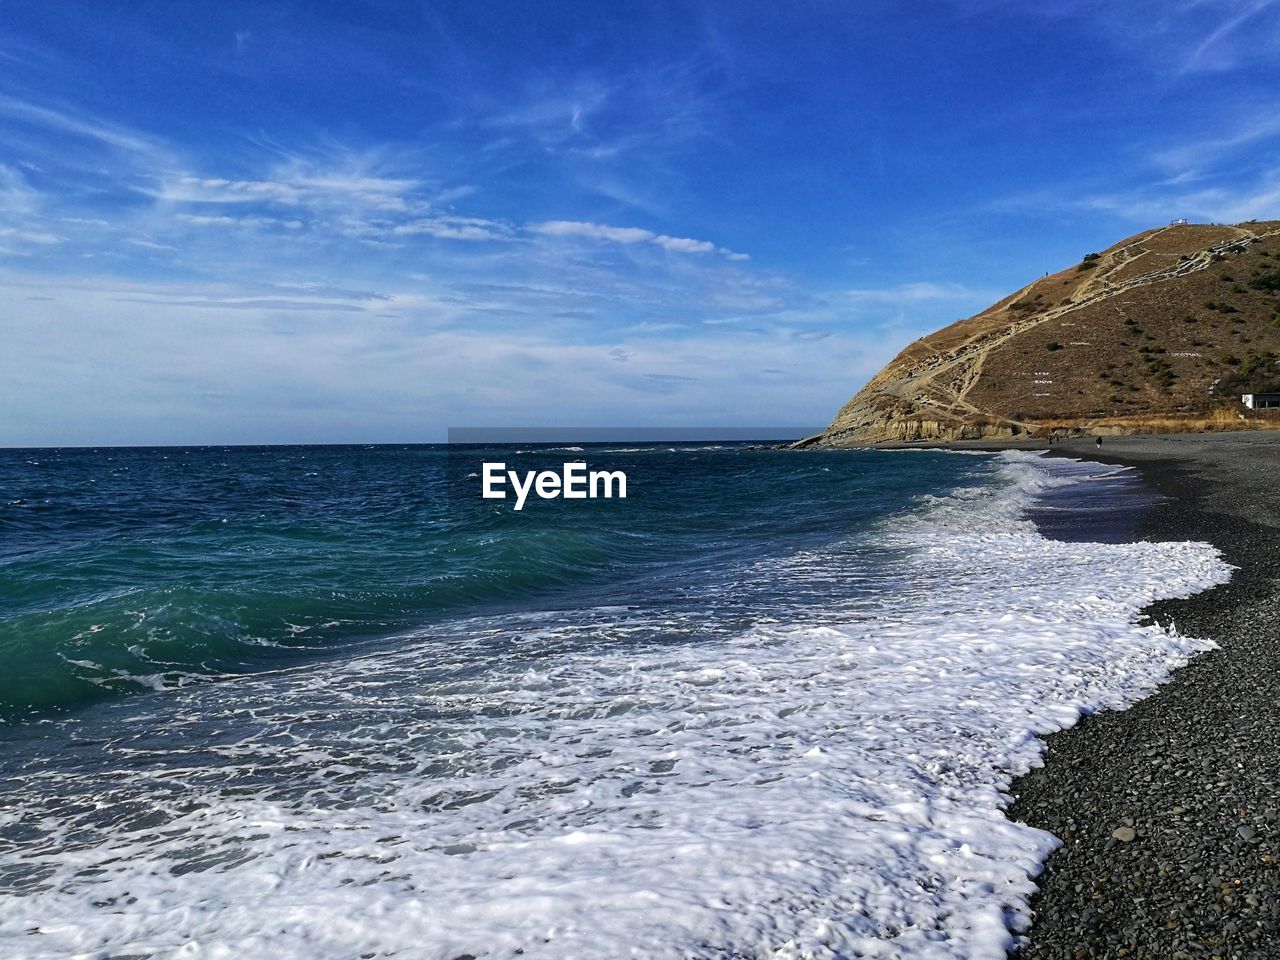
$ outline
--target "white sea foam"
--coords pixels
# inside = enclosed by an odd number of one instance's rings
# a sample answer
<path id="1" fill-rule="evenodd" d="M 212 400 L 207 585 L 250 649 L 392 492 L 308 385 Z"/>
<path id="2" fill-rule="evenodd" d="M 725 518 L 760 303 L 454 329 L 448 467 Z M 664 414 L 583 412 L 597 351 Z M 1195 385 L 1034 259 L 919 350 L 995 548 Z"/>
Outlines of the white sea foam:
<path id="1" fill-rule="evenodd" d="M 1134 623 L 1137 610 L 1156 598 L 1188 595 L 1229 576 L 1212 548 L 1188 543 L 1102 545 L 1045 541 L 1022 516 L 1037 492 L 1107 468 L 1004 454 L 1004 484 L 958 490 L 883 528 L 881 548 L 896 559 L 876 602 L 686 642 L 662 643 L 654 612 L 636 606 L 588 609 L 574 623 L 553 612 L 470 621 L 454 645 L 418 644 L 337 665 L 245 679 L 216 690 L 176 691 L 144 764 L 121 750 L 119 775 L 92 784 L 97 806 L 43 802 L 72 792 L 71 773 L 32 774 L 29 799 L 0 812 L 0 833 L 30 831 L 8 867 L 32 870 L 26 896 L 9 897 L 0 911 L 0 954 L 28 959 L 128 955 L 234 958 L 460 957 L 597 958 L 757 957 L 1002 958 L 1025 914 L 1034 872 L 1056 842 L 1049 835 L 1005 820 L 1003 789 L 1040 757 L 1039 734 L 1073 724 L 1083 710 L 1122 705 L 1146 694 L 1178 663 L 1207 644 Z M 756 565 L 742 576 L 772 578 L 782 596 L 863 574 L 835 549 Z M 509 635 L 511 654 L 474 671 L 466 645 Z M 150 707 L 138 706 L 136 724 L 155 723 Z"/>

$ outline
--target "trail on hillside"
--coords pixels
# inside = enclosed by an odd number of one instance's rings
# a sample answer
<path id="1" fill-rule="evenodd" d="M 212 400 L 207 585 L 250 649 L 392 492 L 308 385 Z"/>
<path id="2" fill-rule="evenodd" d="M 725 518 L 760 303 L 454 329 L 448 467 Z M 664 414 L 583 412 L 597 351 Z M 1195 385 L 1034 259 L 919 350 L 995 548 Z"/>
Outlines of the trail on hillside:
<path id="1" fill-rule="evenodd" d="M 900 356 L 867 385 L 841 412 L 854 410 L 859 401 L 876 400 L 881 407 L 896 402 L 910 409 L 926 408 L 947 419 L 992 418 L 1027 429 L 1035 425 L 982 408 L 970 399 L 971 390 L 980 382 L 987 360 L 1005 344 L 1029 331 L 1118 296 L 1199 272 L 1228 255 L 1280 233 L 1280 227 L 1259 231 L 1244 226 L 1228 227 L 1235 235 L 1181 256 L 1176 263 L 1121 279 L 1117 276 L 1137 261 L 1154 256 L 1151 242 L 1177 228 L 1171 225 L 1145 233 L 1102 254 L 1058 304 L 1026 316 L 1016 316 L 1017 306 L 1039 298 L 1036 289 L 1062 283 L 1067 270 L 1035 281 L 973 319 L 988 318 L 990 324 L 957 345 L 919 359 Z"/>

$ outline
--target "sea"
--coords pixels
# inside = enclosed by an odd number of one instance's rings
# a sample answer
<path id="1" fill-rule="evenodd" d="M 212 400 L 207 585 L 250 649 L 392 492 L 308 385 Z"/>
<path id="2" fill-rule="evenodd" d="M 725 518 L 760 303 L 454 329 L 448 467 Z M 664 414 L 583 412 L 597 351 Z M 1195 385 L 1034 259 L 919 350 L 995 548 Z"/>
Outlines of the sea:
<path id="1" fill-rule="evenodd" d="M 1003 958 L 1025 933 L 1036 876 L 1057 839 L 1004 817 L 1011 780 L 1040 762 L 1043 735 L 1143 697 L 1206 643 L 1141 619 L 1144 605 L 1225 582 L 1231 570 L 1206 543 L 1134 541 L 1137 520 L 1153 496 L 1130 469 L 1026 452 L 862 451 L 791 452 L 736 443 L 487 446 L 427 445 L 0 450 L 0 956 L 14 960 L 186 958 L 614 960 L 618 958 Z M 481 463 L 558 471 L 566 461 L 627 474 L 626 498 L 497 500 L 481 497 Z"/>

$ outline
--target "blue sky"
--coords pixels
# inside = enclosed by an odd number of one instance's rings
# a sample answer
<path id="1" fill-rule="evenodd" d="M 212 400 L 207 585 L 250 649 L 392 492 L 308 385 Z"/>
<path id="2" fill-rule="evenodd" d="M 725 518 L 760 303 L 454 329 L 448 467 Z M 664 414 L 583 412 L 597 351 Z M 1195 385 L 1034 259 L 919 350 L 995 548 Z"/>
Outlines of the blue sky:
<path id="1" fill-rule="evenodd" d="M 1280 2 L 666 3 L 92 3 L 0 2 L 0 445 L 439 440 L 456 425 L 824 425 L 847 398 L 905 343 L 1122 237 L 1176 217 L 1221 221 L 1280 216 Z"/>

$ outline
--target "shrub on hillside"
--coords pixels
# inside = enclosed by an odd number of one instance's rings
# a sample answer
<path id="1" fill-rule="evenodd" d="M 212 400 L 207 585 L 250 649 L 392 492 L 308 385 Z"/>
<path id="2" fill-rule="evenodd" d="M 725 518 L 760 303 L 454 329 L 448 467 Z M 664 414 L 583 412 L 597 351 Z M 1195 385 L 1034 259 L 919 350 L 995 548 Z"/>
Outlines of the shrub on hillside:
<path id="1" fill-rule="evenodd" d="M 1237 399 L 1241 394 L 1264 392 L 1280 392 L 1280 368 L 1277 368 L 1277 355 L 1270 350 L 1249 351 L 1243 360 L 1232 355 L 1224 360 L 1237 368 L 1221 379 L 1217 389 L 1218 395 Z"/>
<path id="2" fill-rule="evenodd" d="M 1255 277 L 1249 281 L 1249 286 L 1256 290 L 1271 292 L 1280 292 L 1280 270 L 1273 270 Z"/>

